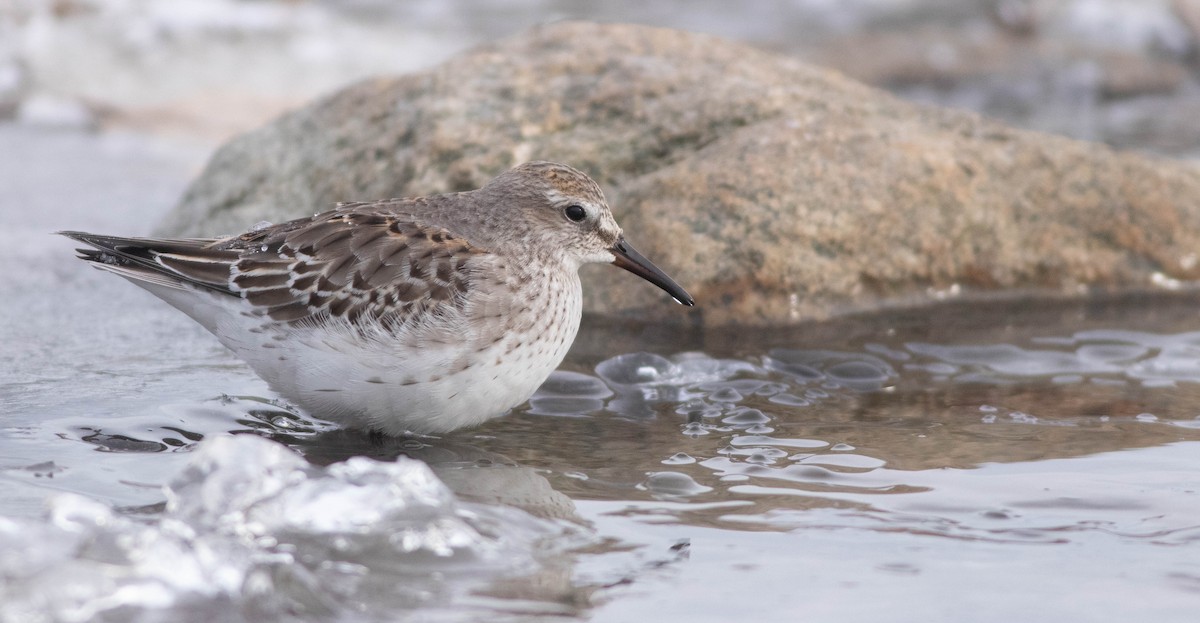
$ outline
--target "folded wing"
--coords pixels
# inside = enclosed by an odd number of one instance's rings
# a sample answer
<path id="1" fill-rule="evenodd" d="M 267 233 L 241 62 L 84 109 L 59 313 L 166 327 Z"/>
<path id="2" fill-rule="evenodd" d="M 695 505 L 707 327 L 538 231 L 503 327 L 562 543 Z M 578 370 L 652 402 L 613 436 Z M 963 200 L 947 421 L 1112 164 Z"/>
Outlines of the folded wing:
<path id="1" fill-rule="evenodd" d="M 75 232 L 60 233 L 94 248 L 79 250 L 79 257 L 98 267 L 134 280 L 180 289 L 197 288 L 247 300 L 253 309 L 281 322 L 299 323 L 338 318 L 357 323 L 370 318 L 387 325 L 421 322 L 424 315 L 460 312 L 472 283 L 471 261 L 481 251 L 442 228 L 425 225 L 403 215 L 387 213 L 370 204 L 350 204 L 333 211 L 223 239 L 126 238 Z"/>

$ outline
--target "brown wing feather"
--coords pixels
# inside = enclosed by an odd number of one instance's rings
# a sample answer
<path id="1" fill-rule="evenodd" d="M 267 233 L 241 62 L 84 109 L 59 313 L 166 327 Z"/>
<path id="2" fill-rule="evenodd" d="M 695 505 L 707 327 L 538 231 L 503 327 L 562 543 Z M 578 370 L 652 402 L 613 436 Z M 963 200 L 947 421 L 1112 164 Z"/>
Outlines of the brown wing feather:
<path id="1" fill-rule="evenodd" d="M 423 312 L 432 314 L 439 305 L 462 305 L 469 286 L 467 261 L 481 251 L 443 229 L 413 222 L 401 216 L 369 211 L 369 205 L 355 204 L 313 217 L 300 227 L 291 222 L 224 242 L 223 248 L 242 247 L 242 253 L 231 269 L 231 289 L 276 320 L 293 322 L 337 316 L 352 321 L 367 317 L 400 324 L 414 320 Z"/>
<path id="2" fill-rule="evenodd" d="M 80 232 L 61 232 L 98 250 L 81 250 L 81 257 L 129 277 L 175 287 L 188 283 L 224 294 L 241 297 L 277 321 L 302 322 L 331 317 L 356 321 L 365 316 L 383 321 L 386 327 L 417 323 L 454 305 L 461 312 L 470 283 L 468 261 L 482 251 L 441 228 L 417 222 L 409 215 L 381 212 L 381 208 L 401 209 L 415 199 L 397 202 L 341 204 L 336 210 L 222 239 L 194 239 L 186 240 L 108 237 Z"/>

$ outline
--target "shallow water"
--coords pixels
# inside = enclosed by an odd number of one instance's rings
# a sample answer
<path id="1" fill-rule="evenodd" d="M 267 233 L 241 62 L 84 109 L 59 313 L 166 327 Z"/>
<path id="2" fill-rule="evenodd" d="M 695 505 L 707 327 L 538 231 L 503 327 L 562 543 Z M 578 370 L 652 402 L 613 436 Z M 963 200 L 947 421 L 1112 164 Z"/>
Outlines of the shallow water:
<path id="1" fill-rule="evenodd" d="M 193 172 L 199 156 L 117 137 L 99 138 L 0 127 L 0 257 L 6 267 L 0 286 L 0 621 L 353 620 L 644 620 L 648 611 L 669 620 L 720 621 L 749 617 L 820 620 L 1039 621 L 1194 620 L 1200 590 L 1200 324 L 1193 295 L 1151 295 L 1088 305 L 1023 303 L 955 305 L 758 333 L 637 326 L 588 320 L 566 364 L 526 406 L 481 428 L 439 437 L 377 441 L 323 424 L 274 401 L 264 385 L 202 330 L 140 290 L 82 266 L 70 256 L 71 243 L 45 234 L 66 227 L 137 233 L 147 231 Z"/>

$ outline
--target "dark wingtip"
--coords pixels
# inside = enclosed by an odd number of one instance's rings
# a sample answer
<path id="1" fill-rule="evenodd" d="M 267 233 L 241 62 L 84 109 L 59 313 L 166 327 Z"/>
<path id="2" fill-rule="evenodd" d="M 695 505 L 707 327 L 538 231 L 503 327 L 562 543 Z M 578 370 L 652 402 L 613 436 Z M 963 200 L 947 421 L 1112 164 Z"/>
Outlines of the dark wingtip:
<path id="1" fill-rule="evenodd" d="M 69 230 L 61 230 L 52 233 L 55 235 L 60 235 L 77 241 L 86 242 L 86 237 L 90 235 L 85 232 Z"/>

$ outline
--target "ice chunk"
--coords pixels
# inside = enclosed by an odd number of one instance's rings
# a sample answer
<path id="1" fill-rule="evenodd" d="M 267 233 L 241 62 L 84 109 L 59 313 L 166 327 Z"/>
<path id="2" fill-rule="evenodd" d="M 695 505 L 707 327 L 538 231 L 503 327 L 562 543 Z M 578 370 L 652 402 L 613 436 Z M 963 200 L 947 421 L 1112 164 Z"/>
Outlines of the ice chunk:
<path id="1" fill-rule="evenodd" d="M 311 465 L 286 447 L 253 435 L 211 437 L 197 445 L 189 466 L 169 481 L 165 511 L 155 521 L 133 520 L 96 501 L 65 493 L 50 499 L 48 521 L 39 523 L 0 519 L 0 620 L 183 620 L 200 611 L 210 620 L 271 620 L 301 612 L 331 619 L 374 613 L 369 619 L 390 615 L 395 608 L 423 604 L 452 586 L 459 592 L 470 591 L 485 577 L 535 569 L 537 546 L 543 538 L 563 535 L 559 526 L 513 508 L 461 503 L 425 464 L 405 457 L 390 463 L 359 457 L 324 468 Z M 464 579 L 453 585 L 444 581 L 451 576 Z"/>

